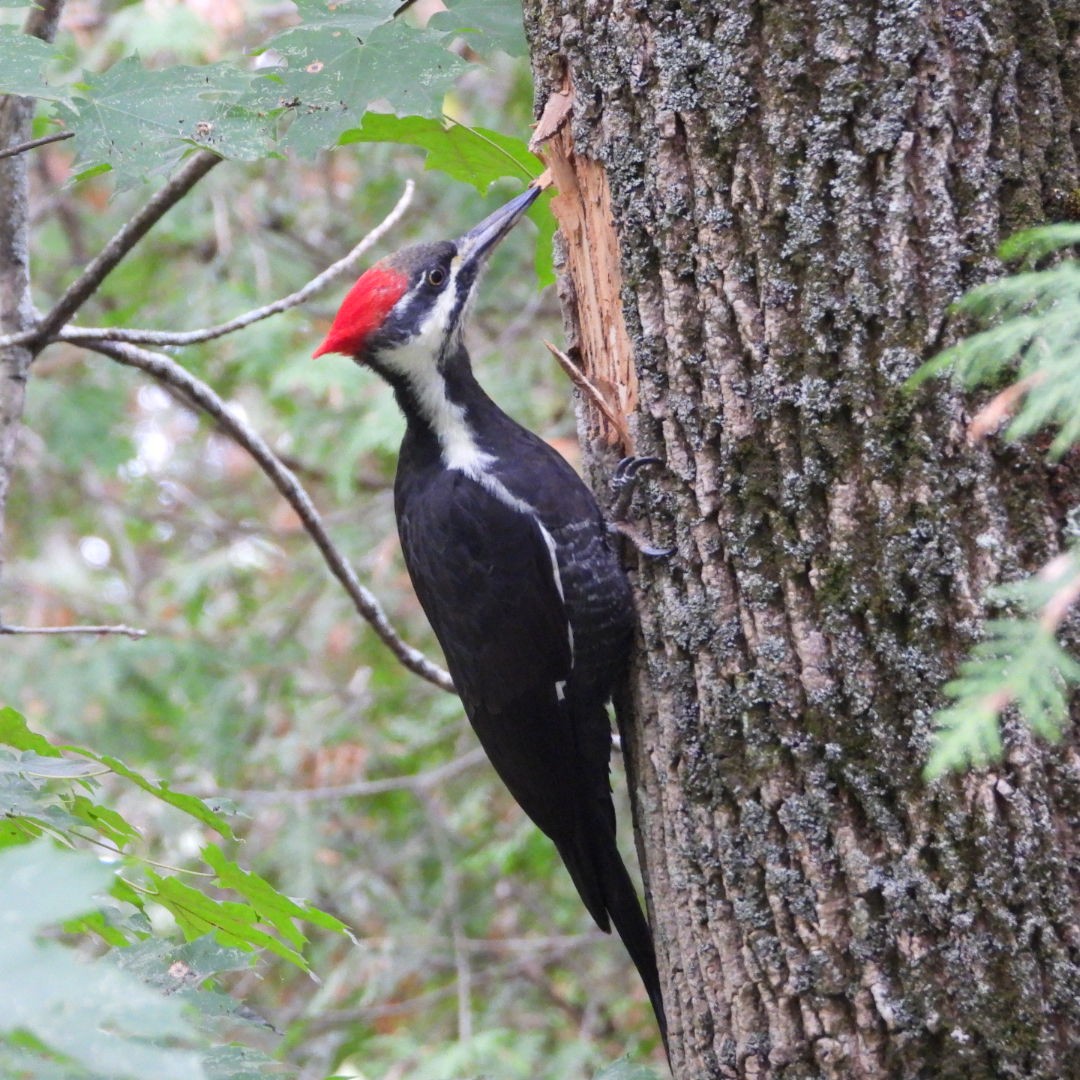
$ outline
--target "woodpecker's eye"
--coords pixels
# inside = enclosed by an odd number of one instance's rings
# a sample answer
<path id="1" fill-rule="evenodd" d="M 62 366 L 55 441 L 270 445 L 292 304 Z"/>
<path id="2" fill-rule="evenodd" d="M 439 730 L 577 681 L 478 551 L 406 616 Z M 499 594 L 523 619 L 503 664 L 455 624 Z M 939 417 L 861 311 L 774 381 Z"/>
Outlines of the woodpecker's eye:
<path id="1" fill-rule="evenodd" d="M 433 287 L 439 287 L 443 285 L 446 277 L 445 272 L 441 269 L 436 268 L 429 271 L 426 276 L 426 283 Z"/>

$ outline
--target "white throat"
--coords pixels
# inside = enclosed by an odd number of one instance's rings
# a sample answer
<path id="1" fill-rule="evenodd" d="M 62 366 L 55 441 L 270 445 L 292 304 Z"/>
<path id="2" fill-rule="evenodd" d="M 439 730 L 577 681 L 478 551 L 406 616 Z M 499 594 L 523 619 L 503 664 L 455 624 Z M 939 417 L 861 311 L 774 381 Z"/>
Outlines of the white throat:
<path id="1" fill-rule="evenodd" d="M 492 457 L 480 448 L 466 417 L 464 408 L 448 400 L 444 378 L 435 364 L 456 299 L 455 283 L 457 264 L 451 268 L 451 277 L 415 336 L 408 342 L 381 355 L 380 361 L 408 384 L 418 408 L 438 439 L 444 464 L 478 478 L 492 462 Z M 462 312 L 458 321 L 459 328 L 465 316 Z"/>

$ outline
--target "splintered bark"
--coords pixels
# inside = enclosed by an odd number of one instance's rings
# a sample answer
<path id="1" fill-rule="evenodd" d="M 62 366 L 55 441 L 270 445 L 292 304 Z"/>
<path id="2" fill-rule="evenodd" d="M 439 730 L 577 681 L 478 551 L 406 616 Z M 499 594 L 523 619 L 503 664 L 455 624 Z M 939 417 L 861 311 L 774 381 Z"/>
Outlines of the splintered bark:
<path id="1" fill-rule="evenodd" d="M 616 248 L 622 277 L 621 312 L 582 305 L 579 256 L 568 253 L 565 279 L 573 358 L 599 386 L 612 371 L 588 343 L 620 337 L 602 326 L 578 330 L 574 319 L 624 320 L 638 382 L 629 425 L 637 450 L 666 462 L 636 498 L 640 524 L 677 551 L 667 560 L 638 560 L 636 582 L 644 645 L 631 689 L 637 719 L 627 737 L 644 865 L 666 995 L 676 1077 L 1074 1077 L 1080 1000 L 1076 822 L 1080 816 L 1080 764 L 1074 742 L 1048 747 L 1009 728 L 1007 758 L 996 768 L 927 785 L 922 777 L 942 685 L 979 632 L 987 586 L 1021 576 L 1056 553 L 1078 491 L 1074 465 L 1047 466 L 1034 450 L 966 441 L 967 405 L 942 383 L 911 396 L 903 381 L 954 335 L 947 308 L 965 289 L 1001 271 L 994 249 L 1015 228 L 1061 219 L 1080 191 L 1080 11 L 1075 0 L 709 2 L 534 0 L 525 12 L 541 97 L 573 93 L 557 153 L 585 191 L 611 191 L 606 233 L 589 241 Z M 586 436 L 601 443 L 606 429 L 583 399 Z"/>

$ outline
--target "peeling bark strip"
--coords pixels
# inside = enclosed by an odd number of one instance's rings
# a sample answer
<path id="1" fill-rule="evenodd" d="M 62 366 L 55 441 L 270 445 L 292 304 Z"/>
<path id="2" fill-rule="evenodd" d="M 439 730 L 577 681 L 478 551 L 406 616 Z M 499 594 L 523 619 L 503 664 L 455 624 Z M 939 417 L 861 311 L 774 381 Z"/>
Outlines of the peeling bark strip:
<path id="1" fill-rule="evenodd" d="M 1080 190 L 1080 8 L 1047 0 L 793 0 L 764 4 L 741 0 L 531 0 L 525 11 L 541 102 L 571 79 L 577 103 L 556 151 L 566 162 L 559 189 L 581 188 L 598 208 L 607 183 L 621 263 L 623 309 L 640 387 L 633 427 L 640 451 L 666 460 L 667 481 L 649 480 L 648 531 L 678 546 L 674 558 L 641 563 L 637 579 L 645 649 L 633 684 L 638 720 L 624 743 L 631 768 L 678 1078 L 1053 1078 L 1079 1076 L 1074 1050 L 1080 1025 L 1080 764 L 1075 743 L 1051 748 L 1010 732 L 1008 759 L 996 770 L 926 787 L 921 778 L 940 688 L 981 627 L 985 587 L 1041 565 L 1062 547 L 1068 509 L 1080 503 L 1076 477 L 1023 448 L 967 443 L 965 404 L 941 384 L 912 399 L 901 384 L 945 340 L 949 304 L 968 287 L 1000 271 L 993 251 L 1013 229 L 1055 219 L 1064 193 Z M 598 238 L 568 228 L 568 274 L 579 288 L 574 249 Z"/>
<path id="2" fill-rule="evenodd" d="M 573 92 L 565 86 L 551 96 L 529 148 L 543 154 L 558 193 L 551 204 L 565 243 L 566 265 L 559 289 L 571 341 L 571 350 L 580 353 L 582 374 L 600 393 L 609 407 L 603 410 L 585 394 L 588 442 L 599 440 L 627 455 L 632 452 L 633 442 L 626 419 L 637 406 L 637 377 L 629 338 L 621 312 L 622 281 L 618 237 L 614 225 L 607 175 L 600 163 L 576 152 L 568 121 L 573 109 Z"/>

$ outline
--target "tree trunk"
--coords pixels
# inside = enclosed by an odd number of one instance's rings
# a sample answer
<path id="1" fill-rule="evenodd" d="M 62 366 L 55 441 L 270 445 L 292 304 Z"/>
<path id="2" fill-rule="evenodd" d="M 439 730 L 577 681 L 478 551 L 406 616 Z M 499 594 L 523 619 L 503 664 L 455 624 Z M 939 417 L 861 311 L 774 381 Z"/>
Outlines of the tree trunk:
<path id="1" fill-rule="evenodd" d="M 676 1077 L 1062 1077 L 1080 1074 L 1071 1054 L 1080 1025 L 1075 824 L 1080 813 L 1080 767 L 1074 745 L 1046 747 L 1013 730 L 1000 767 L 927 785 L 922 778 L 941 686 L 978 633 L 986 587 L 1034 568 L 1057 551 L 1077 483 L 1024 448 L 966 445 L 964 403 L 941 382 L 912 397 L 903 381 L 949 339 L 948 304 L 999 269 L 994 248 L 1015 228 L 1063 218 L 1080 185 L 1080 10 L 1075 0 L 694 2 L 649 0 L 534 0 L 525 11 L 542 106 L 562 90 L 573 114 L 547 143 L 569 235 L 564 288 L 573 357 L 629 416 L 636 452 L 663 458 L 634 505 L 655 541 L 676 545 L 670 559 L 639 560 L 636 581 L 644 644 L 631 691 L 637 720 L 626 733 L 647 886 L 665 989 Z M 604 304 L 590 260 L 611 250 L 623 304 Z M 619 441 L 584 398 L 586 442 Z M 552 105 L 542 135 L 559 126 Z"/>
<path id="2" fill-rule="evenodd" d="M 33 326 L 34 316 L 29 274 L 29 189 L 27 155 L 23 153 L 0 159 L 0 336 L 24 332 Z M 24 405 L 26 383 L 33 354 L 29 348 L 21 346 L 0 347 L 0 540 L 3 534 L 7 496 Z M 29 141 L 35 108 L 34 99 L 0 94 L 0 148 L 13 148 Z M 47 41 L 53 41 L 63 4 L 62 0 L 42 0 L 26 17 L 25 32 Z M 0 569 L 3 562 L 0 544 Z"/>

